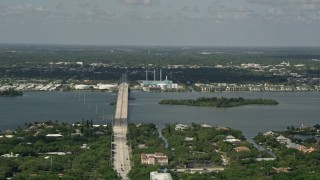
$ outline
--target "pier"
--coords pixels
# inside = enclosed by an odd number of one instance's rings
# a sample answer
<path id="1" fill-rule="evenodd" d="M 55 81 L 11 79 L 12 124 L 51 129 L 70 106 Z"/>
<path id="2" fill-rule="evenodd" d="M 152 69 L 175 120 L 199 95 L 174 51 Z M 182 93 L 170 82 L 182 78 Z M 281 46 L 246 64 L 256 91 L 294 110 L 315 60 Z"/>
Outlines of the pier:
<path id="1" fill-rule="evenodd" d="M 122 83 L 119 87 L 118 95 L 116 105 L 115 116 L 113 124 L 113 130 L 114 138 L 112 143 L 113 143 L 114 148 L 113 153 L 114 151 L 113 158 L 113 165 L 115 170 L 124 180 L 129 179 L 128 176 L 127 176 L 131 168 L 130 163 L 129 148 L 127 144 L 127 137 L 126 137 L 128 129 L 128 109 L 129 85 L 126 83 Z"/>

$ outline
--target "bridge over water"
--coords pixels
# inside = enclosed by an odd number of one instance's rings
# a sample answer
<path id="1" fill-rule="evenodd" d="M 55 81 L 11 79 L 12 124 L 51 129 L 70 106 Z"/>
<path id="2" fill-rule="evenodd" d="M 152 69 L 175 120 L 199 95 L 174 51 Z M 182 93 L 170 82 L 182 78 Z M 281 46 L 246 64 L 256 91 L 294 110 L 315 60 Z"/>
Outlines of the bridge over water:
<path id="1" fill-rule="evenodd" d="M 117 98 L 115 116 L 113 124 L 113 128 L 114 138 L 113 142 L 112 142 L 115 148 L 114 149 L 113 162 L 114 168 L 118 174 L 123 178 L 121 179 L 129 179 L 127 175 L 131 168 L 130 164 L 129 149 L 130 147 L 127 146 L 127 139 L 126 135 L 128 130 L 128 107 L 129 87 L 128 83 L 123 83 L 119 85 L 118 97 Z"/>

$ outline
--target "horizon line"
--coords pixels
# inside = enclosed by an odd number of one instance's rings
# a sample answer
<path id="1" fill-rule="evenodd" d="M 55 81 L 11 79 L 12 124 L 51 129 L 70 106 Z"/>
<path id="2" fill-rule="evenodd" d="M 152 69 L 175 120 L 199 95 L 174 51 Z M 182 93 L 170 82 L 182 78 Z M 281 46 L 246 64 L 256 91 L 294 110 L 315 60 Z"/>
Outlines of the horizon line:
<path id="1" fill-rule="evenodd" d="M 320 45 L 316 46 L 312 45 L 266 45 L 242 45 L 244 46 L 238 45 L 155 45 L 135 44 L 86 44 L 78 43 L 80 44 L 72 43 L 68 44 L 60 43 L 16 43 L 0 42 L 0 45 L 15 45 L 19 46 L 19 45 L 23 46 L 27 45 L 28 46 L 89 46 L 94 47 L 92 46 L 97 46 L 104 47 L 102 46 L 117 47 L 187 47 L 185 48 L 192 47 L 210 47 L 229 48 L 320 48 Z"/>

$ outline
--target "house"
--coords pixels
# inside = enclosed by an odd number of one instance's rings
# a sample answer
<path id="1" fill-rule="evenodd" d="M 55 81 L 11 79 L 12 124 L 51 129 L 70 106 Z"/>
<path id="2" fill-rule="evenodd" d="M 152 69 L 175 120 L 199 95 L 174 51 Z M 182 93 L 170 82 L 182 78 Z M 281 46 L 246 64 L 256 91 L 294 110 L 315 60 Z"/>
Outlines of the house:
<path id="1" fill-rule="evenodd" d="M 276 139 L 279 143 L 283 144 L 287 144 L 291 142 L 291 140 L 281 135 L 276 138 Z"/>
<path id="2" fill-rule="evenodd" d="M 13 154 L 13 152 L 9 153 L 11 154 L 7 154 L 1 155 L 1 157 L 12 158 L 17 157 L 20 155 L 18 154 Z"/>
<path id="3" fill-rule="evenodd" d="M 211 125 L 203 124 L 201 124 L 201 128 L 202 127 L 208 128 L 212 126 Z"/>
<path id="4" fill-rule="evenodd" d="M 154 164 L 167 165 L 168 163 L 168 157 L 162 153 L 147 154 L 143 153 L 141 155 L 141 164 L 147 164 L 156 165 Z"/>
<path id="5" fill-rule="evenodd" d="M 237 139 L 233 136 L 232 135 L 228 135 L 225 139 L 224 141 L 227 142 L 229 142 L 233 144 L 238 144 L 242 141 L 241 140 Z"/>
<path id="6" fill-rule="evenodd" d="M 277 168 L 273 167 L 273 170 L 277 173 L 288 172 L 290 172 L 288 171 L 292 169 L 289 167 L 283 168 L 285 167 Z"/>
<path id="7" fill-rule="evenodd" d="M 255 158 L 256 161 L 271 161 L 276 160 L 276 158 Z"/>
<path id="8" fill-rule="evenodd" d="M 64 137 L 60 134 L 47 134 L 46 137 L 57 137 L 55 138 Z"/>
<path id="9" fill-rule="evenodd" d="M 226 140 L 233 139 L 235 139 L 235 137 L 231 135 L 228 135 L 226 138 Z"/>
<path id="10" fill-rule="evenodd" d="M 183 140 L 188 141 L 193 141 L 194 139 L 195 138 L 187 137 Z"/>
<path id="11" fill-rule="evenodd" d="M 275 136 L 277 134 L 272 131 L 269 131 L 265 133 L 264 132 L 263 136 Z"/>
<path id="12" fill-rule="evenodd" d="M 250 149 L 244 146 L 240 146 L 233 149 L 237 152 L 251 151 L 250 150 Z"/>
<path id="13" fill-rule="evenodd" d="M 138 147 L 138 148 L 142 149 L 140 148 L 146 148 L 148 147 L 144 144 L 139 144 Z"/>
<path id="14" fill-rule="evenodd" d="M 175 126 L 175 130 L 183 130 L 189 127 L 188 125 L 180 124 L 176 124 Z"/>
<path id="15" fill-rule="evenodd" d="M 301 145 L 297 148 L 296 149 L 304 153 L 307 153 L 314 152 L 316 149 L 312 147 L 308 148 L 302 145 Z"/>
<path id="16" fill-rule="evenodd" d="M 286 146 L 287 148 L 298 149 L 301 145 L 294 143 L 293 144 L 290 140 L 290 142 L 287 142 Z"/>
<path id="17" fill-rule="evenodd" d="M 215 129 L 222 131 L 229 131 L 230 129 L 226 127 L 218 127 Z"/>
<path id="18" fill-rule="evenodd" d="M 156 171 L 152 171 L 154 172 L 150 172 L 150 180 L 172 180 L 171 174 L 169 173 L 160 173 Z"/>
<path id="19" fill-rule="evenodd" d="M 298 150 L 304 153 L 307 153 L 314 152 L 316 149 L 312 147 L 308 148 L 305 146 L 291 142 L 291 140 L 287 138 L 282 137 L 284 136 L 280 137 L 281 136 L 277 137 L 277 142 L 278 140 L 281 144 L 285 144 L 287 148 L 297 149 Z"/>

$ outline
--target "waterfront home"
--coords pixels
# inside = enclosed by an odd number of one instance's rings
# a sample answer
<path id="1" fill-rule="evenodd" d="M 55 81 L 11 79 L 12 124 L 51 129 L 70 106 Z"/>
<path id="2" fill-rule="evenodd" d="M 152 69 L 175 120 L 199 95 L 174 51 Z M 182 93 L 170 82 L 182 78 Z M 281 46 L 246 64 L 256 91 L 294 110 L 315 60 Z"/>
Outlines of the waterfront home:
<path id="1" fill-rule="evenodd" d="M 201 123 L 201 127 L 210 128 L 211 126 L 212 125 L 202 124 Z"/>
<path id="2" fill-rule="evenodd" d="M 292 141 L 288 138 L 285 138 L 285 137 L 281 135 L 277 137 L 277 141 L 282 144 L 286 145 L 287 148 L 296 149 L 304 153 L 307 153 L 314 152 L 316 149 L 312 147 L 307 148 L 307 147 L 302 145 L 291 142 Z"/>
<path id="3" fill-rule="evenodd" d="M 238 139 L 237 139 L 233 136 L 232 135 L 228 135 L 225 139 L 224 141 L 232 143 L 233 145 L 238 144 L 242 141 Z"/>
<path id="4" fill-rule="evenodd" d="M 184 130 L 189 127 L 188 125 L 180 124 L 176 124 L 175 126 L 175 130 Z"/>
<path id="5" fill-rule="evenodd" d="M 269 131 L 265 133 L 264 132 L 263 136 L 275 136 L 277 134 L 272 131 Z"/>
<path id="6" fill-rule="evenodd" d="M 223 127 L 217 127 L 216 129 L 220 131 L 229 131 L 230 129 L 231 128 Z"/>
<path id="7" fill-rule="evenodd" d="M 287 144 L 291 142 L 291 140 L 281 135 L 277 137 L 276 140 L 281 144 Z"/>

